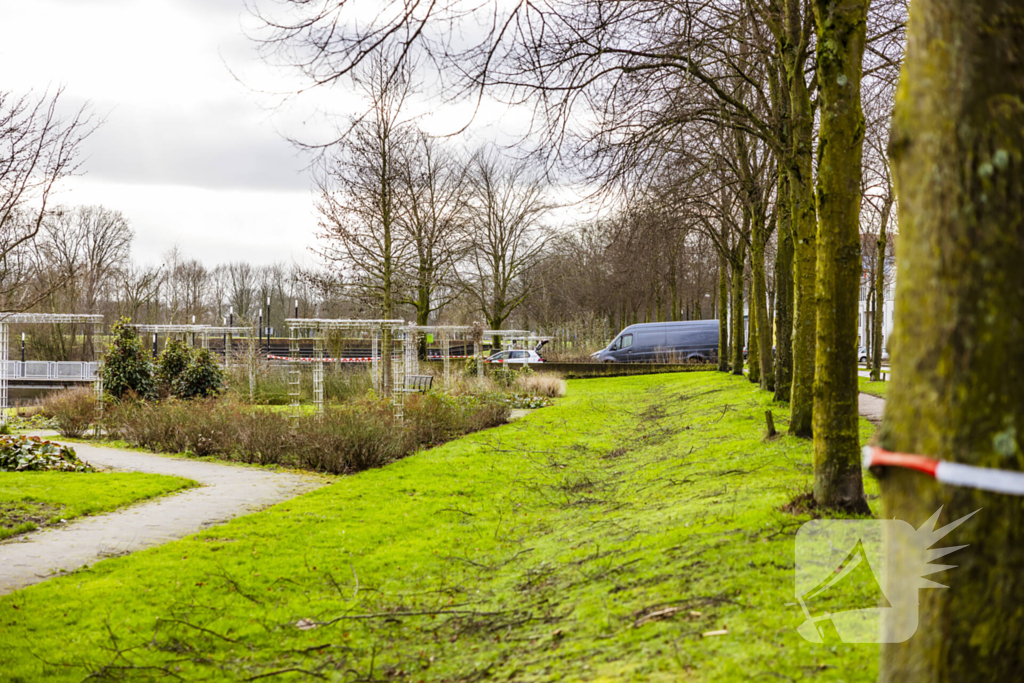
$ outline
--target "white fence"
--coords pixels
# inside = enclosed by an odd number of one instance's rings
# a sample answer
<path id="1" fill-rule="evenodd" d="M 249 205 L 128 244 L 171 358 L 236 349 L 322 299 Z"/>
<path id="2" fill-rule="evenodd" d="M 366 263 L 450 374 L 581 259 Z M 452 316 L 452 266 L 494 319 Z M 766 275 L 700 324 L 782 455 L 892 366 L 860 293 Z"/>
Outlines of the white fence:
<path id="1" fill-rule="evenodd" d="M 42 380 L 59 381 L 96 381 L 99 363 L 93 362 L 11 361 L 6 362 L 6 379 Z"/>

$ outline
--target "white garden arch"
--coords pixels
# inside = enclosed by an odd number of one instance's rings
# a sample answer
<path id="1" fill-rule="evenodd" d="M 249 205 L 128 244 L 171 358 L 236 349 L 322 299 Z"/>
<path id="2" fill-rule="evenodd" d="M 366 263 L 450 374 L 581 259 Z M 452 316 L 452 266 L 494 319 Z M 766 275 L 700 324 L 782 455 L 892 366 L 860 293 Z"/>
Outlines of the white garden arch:
<path id="1" fill-rule="evenodd" d="M 57 314 L 35 313 L 0 312 L 0 424 L 6 424 L 8 420 L 9 376 L 9 325 L 14 324 L 85 324 L 102 325 L 104 316 L 97 314 Z M 95 385 L 98 397 L 102 395 L 102 383 L 101 376 L 98 371 Z"/>

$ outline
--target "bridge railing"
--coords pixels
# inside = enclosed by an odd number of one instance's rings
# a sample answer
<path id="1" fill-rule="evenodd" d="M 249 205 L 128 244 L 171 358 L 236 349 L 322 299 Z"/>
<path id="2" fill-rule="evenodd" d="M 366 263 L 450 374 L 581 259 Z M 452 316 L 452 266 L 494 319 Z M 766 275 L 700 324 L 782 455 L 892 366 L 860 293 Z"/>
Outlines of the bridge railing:
<path id="1" fill-rule="evenodd" d="M 39 361 L 7 361 L 6 376 L 9 380 L 19 379 L 30 380 L 69 381 L 96 381 L 99 364 L 95 362 Z"/>

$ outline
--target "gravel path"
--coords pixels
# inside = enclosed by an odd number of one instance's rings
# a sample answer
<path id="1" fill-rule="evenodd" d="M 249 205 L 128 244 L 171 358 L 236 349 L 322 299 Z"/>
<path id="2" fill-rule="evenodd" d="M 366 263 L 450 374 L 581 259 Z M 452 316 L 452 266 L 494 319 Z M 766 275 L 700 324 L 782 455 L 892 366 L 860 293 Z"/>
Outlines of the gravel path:
<path id="1" fill-rule="evenodd" d="M 124 554 L 171 541 L 238 516 L 270 506 L 321 486 L 323 482 L 311 476 L 201 461 L 166 457 L 130 451 L 73 443 L 73 447 L 82 459 L 99 468 L 174 475 L 196 480 L 202 486 L 134 505 L 122 510 L 75 520 L 62 527 L 41 530 L 0 543 L 0 595 L 44 580 L 58 573 L 71 571 L 109 556 Z"/>

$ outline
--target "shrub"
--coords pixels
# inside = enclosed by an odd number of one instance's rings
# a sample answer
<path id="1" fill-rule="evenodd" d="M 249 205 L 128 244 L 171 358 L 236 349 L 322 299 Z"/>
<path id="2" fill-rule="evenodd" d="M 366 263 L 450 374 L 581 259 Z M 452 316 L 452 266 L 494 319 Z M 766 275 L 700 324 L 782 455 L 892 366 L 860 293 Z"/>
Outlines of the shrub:
<path id="1" fill-rule="evenodd" d="M 156 392 L 153 363 L 148 351 L 143 348 L 142 342 L 133 328 L 129 326 L 129 319 L 122 318 L 112 326 L 112 340 L 104 356 L 101 374 L 105 393 L 119 400 L 131 392 L 142 398 L 153 398 Z"/>
<path id="2" fill-rule="evenodd" d="M 297 435 L 298 464 L 302 467 L 331 474 L 345 474 L 382 466 L 399 459 L 412 450 L 403 431 L 396 429 L 388 405 L 376 402 L 364 402 L 356 406 L 330 409 L 320 423 L 311 417 L 301 419 Z"/>
<path id="3" fill-rule="evenodd" d="M 405 406 L 405 416 L 410 439 L 415 446 L 427 446 L 440 444 L 462 435 L 502 424 L 508 421 L 509 408 L 499 397 L 492 395 L 455 397 L 442 394 L 429 394 L 410 397 Z"/>
<path id="4" fill-rule="evenodd" d="M 520 372 L 510 364 L 494 364 L 490 373 L 491 379 L 500 387 L 504 389 L 510 388 L 514 384 Z"/>
<path id="5" fill-rule="evenodd" d="M 235 455 L 243 462 L 251 464 L 272 465 L 290 462 L 290 455 L 294 450 L 293 439 L 288 422 L 288 418 L 280 413 L 272 412 L 247 410 L 237 407 L 233 419 L 233 426 L 236 434 Z"/>
<path id="6" fill-rule="evenodd" d="M 103 423 L 110 436 L 122 439 L 134 446 L 141 447 L 157 452 L 188 453 L 198 456 L 232 453 L 236 437 L 234 424 L 237 420 L 237 409 L 232 409 L 233 404 L 215 400 L 200 402 L 186 402 L 172 399 L 159 403 L 123 402 L 109 409 Z"/>
<path id="7" fill-rule="evenodd" d="M 407 403 L 405 429 L 396 428 L 388 402 L 368 399 L 341 407 L 330 407 L 320 422 L 312 414 L 299 417 L 294 433 L 287 415 L 250 407 L 231 400 L 215 399 L 184 401 L 173 399 L 158 403 L 124 401 L 111 406 L 104 418 L 104 427 L 111 436 L 156 452 L 186 452 L 197 456 L 216 455 L 257 464 L 287 464 L 332 474 L 350 473 L 385 465 L 410 453 L 421 445 L 435 445 L 467 433 L 504 423 L 508 418 L 509 410 L 501 395 L 455 397 L 432 395 L 410 397 Z"/>
<path id="8" fill-rule="evenodd" d="M 37 471 L 92 472 L 93 468 L 79 459 L 72 448 L 51 442 L 42 440 L 37 437 L 17 436 L 0 436 L 0 472 Z"/>
<path id="9" fill-rule="evenodd" d="M 56 427 L 63 436 L 71 438 L 80 438 L 99 417 L 96 395 L 91 388 L 79 387 L 64 390 L 50 394 L 43 399 L 43 412 L 56 422 Z"/>
<path id="10" fill-rule="evenodd" d="M 554 398 L 564 396 L 566 389 L 566 385 L 563 379 L 559 375 L 549 374 L 533 373 L 526 375 L 521 375 L 516 378 L 515 385 L 522 391 L 539 396 Z"/>
<path id="11" fill-rule="evenodd" d="M 187 365 L 173 381 L 171 386 L 173 395 L 181 399 L 204 398 L 218 395 L 225 390 L 225 375 L 208 349 L 191 349 L 189 353 L 189 360 Z"/>
<path id="12" fill-rule="evenodd" d="M 172 386 L 177 379 L 185 370 L 191 359 L 191 348 L 181 340 L 171 339 L 166 345 L 157 362 L 156 377 L 170 394 Z"/>

